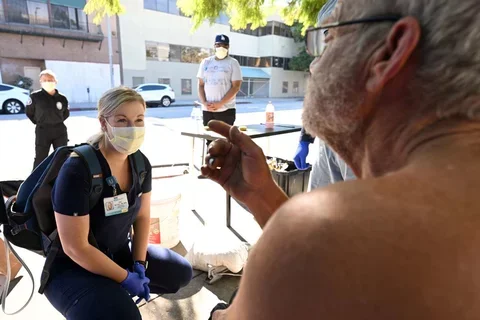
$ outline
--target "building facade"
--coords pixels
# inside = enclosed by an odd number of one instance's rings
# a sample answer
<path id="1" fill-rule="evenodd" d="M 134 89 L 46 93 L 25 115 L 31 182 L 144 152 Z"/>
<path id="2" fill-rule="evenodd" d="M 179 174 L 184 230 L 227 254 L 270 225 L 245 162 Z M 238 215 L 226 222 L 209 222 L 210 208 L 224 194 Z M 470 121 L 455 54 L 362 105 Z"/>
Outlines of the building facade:
<path id="1" fill-rule="evenodd" d="M 110 88 L 110 75 L 106 20 L 102 25 L 95 25 L 83 11 L 86 1 L 82 0 L 0 0 L 0 82 L 14 85 L 19 76 L 31 78 L 34 82 L 32 89 L 39 89 L 38 74 L 45 69 L 52 69 L 56 74 L 59 82 L 58 89 L 65 94 L 71 103 L 89 103 L 96 102 L 104 91 Z M 113 50 L 114 76 L 116 86 L 120 84 L 120 75 L 118 41 L 116 23 L 116 18 L 112 18 L 111 23 Z"/>
<path id="2" fill-rule="evenodd" d="M 237 32 L 231 30 L 227 16 L 221 16 L 213 26 L 206 23 L 194 32 L 191 31 L 192 25 L 191 19 L 182 15 L 176 4 L 176 0 L 121 0 L 127 12 L 119 17 L 119 27 L 121 35 L 121 44 L 123 75 L 123 83 L 128 86 L 134 86 L 144 83 L 157 83 L 170 84 L 176 93 L 177 99 L 197 99 L 197 76 L 200 60 L 213 54 L 214 39 L 217 34 L 227 34 L 230 38 L 230 55 L 237 59 L 242 67 L 243 83 L 239 96 L 254 97 L 291 97 L 304 96 L 308 73 L 288 70 L 289 59 L 298 54 L 301 45 L 294 42 L 289 27 L 282 22 L 279 16 L 269 17 L 267 26 L 253 30 L 248 29 Z"/>

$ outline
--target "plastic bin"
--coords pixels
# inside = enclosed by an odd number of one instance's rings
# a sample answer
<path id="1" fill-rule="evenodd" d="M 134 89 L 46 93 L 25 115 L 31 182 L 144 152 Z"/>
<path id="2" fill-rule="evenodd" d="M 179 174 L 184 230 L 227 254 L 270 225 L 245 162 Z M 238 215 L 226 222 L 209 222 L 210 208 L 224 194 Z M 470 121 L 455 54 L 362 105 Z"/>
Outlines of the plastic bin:
<path id="1" fill-rule="evenodd" d="M 160 183 L 154 180 L 151 201 L 151 216 L 150 223 L 149 244 L 157 244 L 167 248 L 175 247 L 179 242 L 179 217 L 182 195 L 178 190 L 170 184 Z"/>
<path id="2" fill-rule="evenodd" d="M 300 193 L 306 192 L 308 188 L 309 181 L 312 168 L 310 165 L 306 170 L 301 170 L 297 169 L 293 161 L 285 160 L 280 158 L 276 158 L 277 160 L 288 164 L 288 166 L 285 172 L 282 172 L 274 170 L 271 171 L 273 179 L 274 179 L 279 187 L 290 197 Z M 267 157 L 268 161 L 274 157 Z"/>

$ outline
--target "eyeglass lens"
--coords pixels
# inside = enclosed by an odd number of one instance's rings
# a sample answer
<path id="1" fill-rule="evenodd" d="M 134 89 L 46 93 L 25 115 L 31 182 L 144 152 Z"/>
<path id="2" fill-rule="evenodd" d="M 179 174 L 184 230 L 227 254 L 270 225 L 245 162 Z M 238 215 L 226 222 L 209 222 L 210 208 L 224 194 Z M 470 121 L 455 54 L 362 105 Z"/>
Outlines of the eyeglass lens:
<path id="1" fill-rule="evenodd" d="M 326 47 L 325 40 L 326 36 L 325 35 L 325 30 L 321 29 L 317 29 L 313 30 L 309 30 L 307 34 L 307 49 L 308 53 L 316 57 L 321 56 Z"/>

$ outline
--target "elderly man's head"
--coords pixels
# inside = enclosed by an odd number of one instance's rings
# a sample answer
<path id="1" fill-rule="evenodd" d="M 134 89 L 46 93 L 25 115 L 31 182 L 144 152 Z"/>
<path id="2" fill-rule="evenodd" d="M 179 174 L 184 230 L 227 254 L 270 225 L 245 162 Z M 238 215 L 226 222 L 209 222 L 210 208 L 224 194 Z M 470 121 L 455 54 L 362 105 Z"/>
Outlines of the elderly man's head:
<path id="1" fill-rule="evenodd" d="M 398 20 L 381 19 L 329 28 L 325 40 L 328 47 L 311 65 L 311 77 L 306 99 L 303 120 L 308 131 L 324 139 L 347 159 L 354 148 L 360 147 L 372 128 L 382 122 L 392 138 L 408 127 L 415 127 L 418 131 L 442 118 L 461 117 L 480 120 L 480 5 L 478 0 L 451 1 L 447 0 L 339 0 L 334 11 L 319 23 L 321 25 L 373 18 L 399 16 Z"/>

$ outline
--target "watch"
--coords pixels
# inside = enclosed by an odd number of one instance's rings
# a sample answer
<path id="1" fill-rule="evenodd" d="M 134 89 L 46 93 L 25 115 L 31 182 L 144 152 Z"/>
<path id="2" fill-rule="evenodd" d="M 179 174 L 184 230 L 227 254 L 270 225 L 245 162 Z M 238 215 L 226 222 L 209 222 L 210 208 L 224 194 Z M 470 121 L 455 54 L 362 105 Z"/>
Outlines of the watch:
<path id="1" fill-rule="evenodd" d="M 137 260 L 133 263 L 137 263 L 140 264 L 144 266 L 145 270 L 148 268 L 148 261 L 145 261 Z"/>

